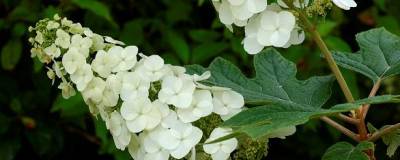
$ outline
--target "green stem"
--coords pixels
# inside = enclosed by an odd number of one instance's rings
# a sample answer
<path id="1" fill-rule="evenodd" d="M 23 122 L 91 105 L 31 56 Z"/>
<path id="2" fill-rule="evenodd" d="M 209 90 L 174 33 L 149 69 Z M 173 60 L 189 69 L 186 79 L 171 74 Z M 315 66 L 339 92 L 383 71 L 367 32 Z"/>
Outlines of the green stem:
<path id="1" fill-rule="evenodd" d="M 387 134 L 392 132 L 397 129 L 400 129 L 400 123 L 399 123 L 392 125 L 388 127 L 374 133 L 368 140 L 369 141 L 373 142 L 377 140 L 383 136 Z"/>
<path id="2" fill-rule="evenodd" d="M 369 134 L 368 136 L 368 131 L 365 123 L 365 119 L 368 112 L 370 105 L 368 104 L 362 105 L 360 112 L 357 116 L 360 122 L 357 126 L 358 130 L 359 130 L 360 140 L 368 140 Z M 379 88 L 381 83 L 381 79 L 379 79 L 374 85 L 368 97 L 372 97 L 375 96 Z"/>
<path id="3" fill-rule="evenodd" d="M 339 68 L 333 58 L 332 54 L 329 50 L 325 43 L 322 39 L 315 26 L 311 23 L 306 15 L 303 11 L 296 8 L 293 4 L 293 0 L 284 0 L 287 5 L 298 13 L 300 21 L 303 22 L 304 27 L 311 35 L 313 39 L 320 49 L 328 63 L 329 67 L 334 74 L 338 82 L 340 87 L 344 94 L 347 101 L 350 102 L 354 102 L 354 98 Z M 368 134 L 365 123 L 362 119 L 363 115 L 363 108 L 361 105 L 360 108 L 356 110 L 356 114 L 353 114 L 353 117 L 360 119 L 360 123 L 356 124 L 359 132 L 359 137 L 355 137 L 351 134 L 346 133 L 346 135 L 358 141 L 367 140 L 368 138 Z M 327 117 L 321 117 L 322 120 L 333 126 L 341 131 L 343 131 L 344 128 L 335 127 L 335 124 Z M 370 160 L 374 160 L 375 158 L 372 150 L 367 150 Z"/>
<path id="4" fill-rule="evenodd" d="M 345 127 L 336 122 L 328 117 L 324 116 L 323 115 L 320 119 L 330 125 L 344 134 L 349 137 L 358 142 L 359 140 L 358 135 L 353 132 Z"/>
<path id="5" fill-rule="evenodd" d="M 339 118 L 344 121 L 354 125 L 358 125 L 360 122 L 360 120 L 355 118 L 350 117 L 346 115 L 340 113 L 336 116 Z"/>
<path id="6" fill-rule="evenodd" d="M 340 87 L 344 94 L 348 102 L 354 102 L 354 99 L 350 90 L 339 68 L 333 58 L 331 53 L 322 39 L 320 35 L 313 24 L 309 21 L 305 14 L 300 11 L 299 13 L 301 21 L 304 22 L 304 25 L 311 35 L 313 39 L 320 49 L 324 56 L 327 61 L 330 68 L 334 74 L 340 86 Z"/>
<path id="7" fill-rule="evenodd" d="M 378 79 L 378 80 L 374 85 L 370 92 L 369 96 L 367 97 L 371 97 L 375 96 L 380 87 L 382 80 L 383 79 Z M 364 120 L 365 120 L 367 114 L 370 106 L 369 104 L 365 104 L 367 105 L 363 105 L 362 111 L 362 115 L 361 119 Z"/>
<path id="8" fill-rule="evenodd" d="M 334 74 L 338 82 L 340 87 L 344 94 L 348 102 L 353 102 L 355 101 L 353 96 L 339 68 L 333 58 L 332 54 L 329 50 L 325 43 L 322 39 L 315 26 L 311 23 L 306 15 L 303 11 L 298 9 L 293 5 L 293 1 L 291 0 L 284 0 L 288 7 L 296 11 L 299 15 L 300 21 L 304 23 L 303 24 L 305 28 L 311 35 L 313 39 L 320 49 L 328 63 L 329 67 Z M 361 111 L 357 110 L 357 114 L 361 113 L 359 112 Z"/>

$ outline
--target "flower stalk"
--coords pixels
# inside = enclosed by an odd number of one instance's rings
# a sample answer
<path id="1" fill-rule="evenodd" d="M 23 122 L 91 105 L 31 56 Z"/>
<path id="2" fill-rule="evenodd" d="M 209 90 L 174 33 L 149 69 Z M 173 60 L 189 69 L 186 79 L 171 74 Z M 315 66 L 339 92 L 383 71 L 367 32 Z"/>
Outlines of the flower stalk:
<path id="1" fill-rule="evenodd" d="M 314 41 L 319 47 L 327 62 L 329 67 L 334 74 L 345 97 L 348 102 L 355 102 L 354 98 L 344 78 L 331 53 L 325 43 L 316 29 L 315 25 L 311 23 L 306 15 L 303 11 L 296 8 L 293 4 L 293 0 L 284 0 L 287 5 L 298 13 L 300 21 L 303 22 L 304 27 L 311 35 Z M 368 130 L 365 124 L 365 118 L 369 108 L 369 105 L 363 105 L 358 109 L 354 111 L 356 113 L 352 112 L 354 118 L 343 115 L 339 115 L 339 119 L 340 118 L 356 126 L 358 130 L 358 135 L 354 134 L 349 130 L 331 119 L 325 116 L 320 119 L 324 121 L 344 134 L 356 141 L 360 141 L 369 140 Z M 380 80 L 373 87 L 369 97 L 375 96 L 376 93 L 380 85 Z M 375 160 L 373 150 L 365 150 L 371 160 Z"/>
<path id="2" fill-rule="evenodd" d="M 323 54 L 325 58 L 328 63 L 330 69 L 331 69 L 335 76 L 338 82 L 340 87 L 344 94 L 348 102 L 354 102 L 354 98 L 339 68 L 334 60 L 332 55 L 328 48 L 322 39 L 316 28 L 308 19 L 304 12 L 297 10 L 299 13 L 299 17 L 305 27 L 306 30 L 308 30 L 312 37 L 314 41 L 318 46 Z"/>
<path id="3" fill-rule="evenodd" d="M 340 124 L 329 118 L 329 117 L 324 116 L 320 118 L 320 119 L 330 125 L 344 134 L 352 139 L 356 141 L 359 141 L 358 135 L 353 132 Z"/>
<path id="4" fill-rule="evenodd" d="M 374 142 L 375 141 L 379 139 L 383 136 L 387 134 L 392 132 L 393 131 L 397 129 L 400 129 L 400 123 L 399 123 L 392 125 L 381 130 L 376 132 L 369 137 L 368 141 Z"/>

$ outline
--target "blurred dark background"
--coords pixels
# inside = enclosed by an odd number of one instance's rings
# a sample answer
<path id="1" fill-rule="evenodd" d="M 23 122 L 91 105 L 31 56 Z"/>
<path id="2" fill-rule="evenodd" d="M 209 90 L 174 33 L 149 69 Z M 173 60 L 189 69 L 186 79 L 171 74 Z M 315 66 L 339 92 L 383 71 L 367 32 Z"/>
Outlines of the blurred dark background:
<path id="1" fill-rule="evenodd" d="M 42 18 L 51 17 L 57 13 L 83 25 L 102 35 L 109 35 L 125 42 L 130 45 L 137 45 L 144 54 L 159 54 L 169 63 L 178 65 L 197 64 L 208 65 L 214 57 L 221 56 L 235 63 L 249 76 L 253 75 L 252 58 L 244 52 L 241 43 L 243 31 L 235 28 L 235 33 L 229 32 L 219 21 L 210 0 L 54 0 L 1 0 L 0 5 L 0 46 L 1 50 L 0 73 L 0 160 L 27 159 L 31 160 L 64 159 L 107 159 L 126 160 L 131 158 L 127 152 L 117 151 L 103 122 L 90 115 L 79 94 L 66 101 L 61 97 L 57 85 L 51 86 L 51 81 L 47 78 L 44 66 L 36 59 L 30 58 L 27 28 Z M 359 50 L 354 37 L 357 32 L 383 26 L 393 33 L 400 35 L 400 0 L 357 0 L 358 7 L 349 11 L 344 11 L 334 7 L 326 16 L 315 21 L 318 25 L 319 30 L 330 49 L 350 52 Z M 325 150 L 335 142 L 345 140 L 351 141 L 333 129 L 316 120 L 299 127 L 296 134 L 284 140 L 270 140 L 268 160 L 291 160 L 295 159 L 314 160 L 320 159 Z M 302 45 L 280 50 L 283 55 L 298 65 L 298 78 L 304 79 L 314 75 L 322 75 L 329 74 L 329 70 L 319 55 L 319 51 L 309 38 Z M 377 127 L 400 122 L 400 108 L 393 105 L 385 105 L 385 107 L 373 107 L 367 119 Z M 372 83 L 366 78 L 349 71 L 343 70 L 345 76 L 355 97 L 367 97 Z M 379 93 L 386 94 L 400 94 L 399 78 L 392 78 L 385 81 Z M 343 96 L 337 86 L 333 88 L 333 96 L 327 105 L 344 102 Z M 386 146 L 381 142 L 377 142 L 377 159 L 390 159 L 386 154 Z M 399 152 L 392 159 L 400 160 Z"/>

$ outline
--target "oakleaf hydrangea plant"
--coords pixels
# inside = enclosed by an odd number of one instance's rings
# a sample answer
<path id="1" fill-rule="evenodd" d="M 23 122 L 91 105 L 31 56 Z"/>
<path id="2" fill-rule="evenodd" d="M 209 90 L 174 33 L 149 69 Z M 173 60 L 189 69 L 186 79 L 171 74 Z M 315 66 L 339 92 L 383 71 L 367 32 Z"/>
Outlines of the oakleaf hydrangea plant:
<path id="1" fill-rule="evenodd" d="M 355 37 L 361 49 L 355 53 L 345 53 L 329 50 L 309 18 L 321 18 L 335 5 L 345 10 L 358 6 L 354 0 L 279 0 L 275 1 L 259 0 L 211 0 L 221 22 L 231 31 L 244 30 L 243 47 L 248 54 L 254 55 L 255 78 L 248 78 L 234 65 L 225 59 L 217 58 L 207 67 L 192 65 L 185 67 L 166 64 L 161 56 L 142 54 L 137 46 L 126 46 L 123 42 L 95 33 L 88 28 L 58 15 L 51 19 L 40 20 L 35 26 L 28 28 L 32 35 L 29 41 L 32 45 L 31 58 L 37 57 L 48 68 L 47 75 L 61 91 L 63 97 L 67 99 L 79 92 L 93 115 L 102 119 L 105 123 L 113 138 L 116 148 L 128 151 L 134 160 L 203 159 L 223 160 L 230 159 L 261 159 L 268 154 L 268 138 L 284 138 L 296 133 L 296 126 L 307 123 L 311 119 L 320 119 L 354 140 L 357 144 L 342 141 L 331 146 L 323 156 L 322 160 L 374 160 L 375 141 L 382 139 L 388 146 L 388 156 L 392 156 L 399 145 L 400 131 L 400 124 L 387 125 L 377 130 L 372 124 L 366 125 L 366 116 L 370 106 L 374 104 L 399 102 L 399 95 L 376 95 L 383 80 L 400 73 L 400 37 L 390 33 L 383 28 L 379 28 L 360 33 Z M 322 56 L 332 71 L 333 75 L 317 76 L 301 81 L 296 78 L 297 66 L 283 57 L 275 48 L 287 48 L 293 45 L 300 45 L 305 39 L 307 34 L 321 50 Z M 343 77 L 338 65 L 366 76 L 372 80 L 373 84 L 369 97 L 362 99 L 354 99 Z M 348 102 L 325 106 L 331 95 L 331 86 L 337 82 Z M 337 120 L 354 125 L 356 130 L 344 127 Z"/>

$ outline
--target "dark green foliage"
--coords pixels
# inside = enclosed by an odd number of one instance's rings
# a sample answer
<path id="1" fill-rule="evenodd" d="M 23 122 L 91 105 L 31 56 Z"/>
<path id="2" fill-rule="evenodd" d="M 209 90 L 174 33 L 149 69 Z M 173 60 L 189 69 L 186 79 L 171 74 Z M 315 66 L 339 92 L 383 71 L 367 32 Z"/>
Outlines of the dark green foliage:
<path id="1" fill-rule="evenodd" d="M 368 155 L 362 151 L 366 150 L 371 149 L 373 150 L 375 148 L 373 143 L 371 142 L 362 142 L 360 143 L 355 147 L 351 144 L 347 142 L 339 142 L 328 148 L 327 152 L 323 155 L 322 160 L 369 160 Z"/>
<path id="2" fill-rule="evenodd" d="M 331 92 L 330 88 L 333 81 L 334 80 L 332 76 L 313 77 L 305 81 L 300 81 L 295 78 L 297 70 L 295 64 L 287 60 L 283 57 L 275 49 L 266 49 L 266 50 L 258 54 L 254 57 L 254 67 L 256 72 L 256 76 L 250 79 L 243 75 L 239 69 L 229 61 L 219 58 L 213 61 L 207 69 L 203 68 L 198 65 L 188 66 L 188 72 L 200 74 L 206 70 L 210 71 L 212 75 L 210 79 L 206 80 L 205 83 L 209 83 L 213 85 L 230 88 L 238 92 L 243 95 L 247 103 L 254 104 L 271 103 L 283 103 L 305 105 L 312 107 L 318 108 L 322 106 L 330 96 Z"/>
<path id="3" fill-rule="evenodd" d="M 338 64 L 346 68 L 360 73 L 366 76 L 371 79 L 375 83 L 379 80 L 388 78 L 388 77 L 396 75 L 400 73 L 400 37 L 397 36 L 389 32 L 383 28 L 378 28 L 357 34 L 356 39 L 360 47 L 360 51 L 354 54 L 350 53 L 346 53 L 336 52 L 333 55 Z"/>

